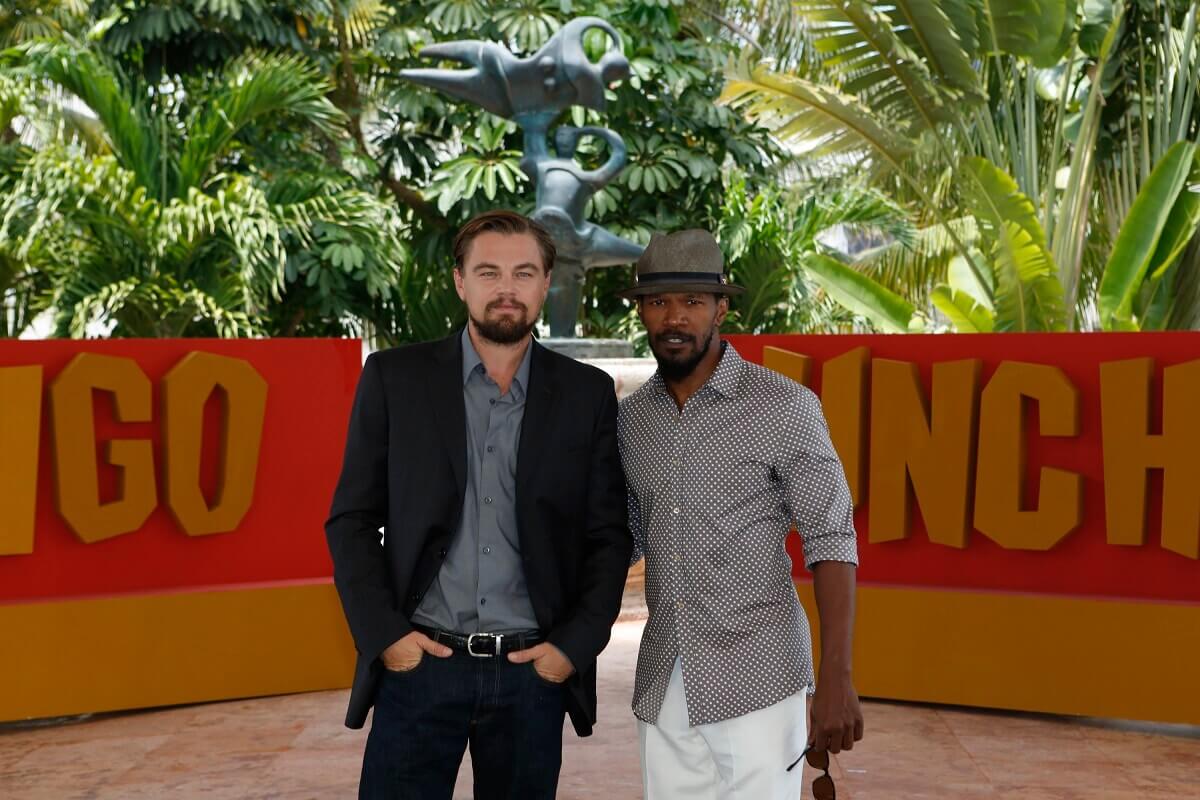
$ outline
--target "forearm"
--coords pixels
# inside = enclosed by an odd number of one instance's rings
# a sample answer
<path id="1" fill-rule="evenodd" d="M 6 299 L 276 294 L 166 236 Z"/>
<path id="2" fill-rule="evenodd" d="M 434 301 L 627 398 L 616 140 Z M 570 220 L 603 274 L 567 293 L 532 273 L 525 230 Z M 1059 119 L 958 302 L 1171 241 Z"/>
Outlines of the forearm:
<path id="1" fill-rule="evenodd" d="M 856 569 L 854 564 L 837 561 L 822 561 L 813 565 L 814 587 L 820 625 L 821 658 L 819 673 L 820 678 L 848 678 L 852 670 L 853 631 L 855 607 Z"/>

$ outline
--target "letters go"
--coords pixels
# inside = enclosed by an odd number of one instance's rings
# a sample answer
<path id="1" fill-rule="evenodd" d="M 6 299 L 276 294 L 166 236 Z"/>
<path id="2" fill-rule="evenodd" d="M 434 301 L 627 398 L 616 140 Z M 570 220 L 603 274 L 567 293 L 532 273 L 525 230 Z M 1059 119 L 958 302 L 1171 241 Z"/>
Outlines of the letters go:
<path id="1" fill-rule="evenodd" d="M 266 408 L 267 383 L 248 361 L 194 351 L 179 361 L 160 381 L 160 407 L 162 500 L 182 530 L 190 536 L 234 531 L 251 506 Z M 123 424 L 154 421 L 153 385 L 134 359 L 82 352 L 50 382 L 48 410 L 54 462 L 54 498 L 59 515 L 83 543 L 97 542 L 139 530 L 159 502 L 154 445 L 149 439 L 113 439 L 104 444 L 104 459 L 119 471 L 119 497 L 101 503 L 92 394 L 99 391 L 112 395 L 115 420 Z M 42 366 L 0 367 L 0 546 L 0 556 L 33 552 L 43 377 Z M 210 505 L 200 487 L 201 453 L 204 407 L 213 393 L 219 393 L 222 415 L 217 487 Z"/>

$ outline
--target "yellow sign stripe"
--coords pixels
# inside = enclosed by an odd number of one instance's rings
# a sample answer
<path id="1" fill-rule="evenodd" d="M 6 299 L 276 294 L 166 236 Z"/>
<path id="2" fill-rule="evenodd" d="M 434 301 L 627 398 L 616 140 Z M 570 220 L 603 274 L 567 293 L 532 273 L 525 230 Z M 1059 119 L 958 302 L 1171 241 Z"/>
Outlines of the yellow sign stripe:
<path id="1" fill-rule="evenodd" d="M 171 593 L 0 606 L 0 628 L 8 645 L 0 662 L 0 721 L 348 687 L 353 674 L 354 650 L 332 583 L 310 584 Z"/>
<path id="2" fill-rule="evenodd" d="M 1200 605 L 1157 603 L 1054 596 L 859 586 L 854 661 L 855 685 L 862 696 L 880 698 L 1107 717 L 1200 724 Z M 811 582 L 797 586 L 814 628 L 814 646 L 819 639 Z"/>

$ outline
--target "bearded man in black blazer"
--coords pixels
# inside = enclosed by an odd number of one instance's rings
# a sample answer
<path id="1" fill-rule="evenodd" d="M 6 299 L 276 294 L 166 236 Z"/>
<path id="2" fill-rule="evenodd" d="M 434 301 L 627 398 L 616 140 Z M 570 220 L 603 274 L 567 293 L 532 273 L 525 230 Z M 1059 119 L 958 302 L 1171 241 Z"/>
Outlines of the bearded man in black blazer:
<path id="1" fill-rule="evenodd" d="M 547 232 L 522 215 L 497 210 L 468 221 L 455 239 L 455 284 L 469 312 L 468 326 L 445 339 L 371 354 L 364 365 L 351 414 L 343 467 L 326 526 L 335 582 L 359 656 L 345 724 L 358 729 L 375 706 L 360 782 L 359 798 L 450 799 L 464 751 L 471 747 L 475 794 L 481 800 L 537 800 L 556 796 L 565 713 L 580 736 L 589 735 L 596 718 L 596 658 L 606 645 L 620 606 L 632 543 L 626 524 L 625 485 L 617 447 L 615 385 L 606 373 L 545 349 L 530 336 L 549 289 L 555 249 Z"/>

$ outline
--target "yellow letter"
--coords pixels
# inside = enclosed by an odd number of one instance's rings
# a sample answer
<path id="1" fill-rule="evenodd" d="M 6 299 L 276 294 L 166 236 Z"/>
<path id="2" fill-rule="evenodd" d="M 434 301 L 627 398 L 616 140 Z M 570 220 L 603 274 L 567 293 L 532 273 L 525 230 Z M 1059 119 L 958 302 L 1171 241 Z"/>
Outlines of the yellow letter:
<path id="1" fill-rule="evenodd" d="M 1023 510 L 1024 484 L 1027 449 L 1025 432 L 1024 397 L 1039 402 L 1040 436 L 1077 436 L 1079 432 L 1078 392 L 1059 368 L 1040 364 L 1003 362 L 992 376 L 982 394 L 975 499 L 975 527 L 1001 546 L 1011 549 L 1048 550 L 1080 524 L 1082 515 L 1082 475 L 1044 466 L 1040 474 L 1038 509 Z"/>
<path id="2" fill-rule="evenodd" d="M 968 528 L 968 499 L 978 403 L 977 390 L 981 361 L 972 359 L 934 364 L 932 384 L 933 408 L 930 415 L 915 363 L 876 358 L 872 363 L 871 409 L 871 442 L 869 504 L 869 541 L 876 542 L 907 538 L 910 528 L 909 478 L 932 542 L 960 548 L 965 547 Z"/>
<path id="3" fill-rule="evenodd" d="M 136 362 L 131 359 L 81 352 L 68 365 L 51 384 L 51 414 L 56 457 L 56 500 L 59 513 L 80 539 L 89 544 L 139 529 L 157 504 L 153 449 L 150 441 L 139 439 L 116 439 L 107 444 L 106 461 L 119 469 L 121 474 L 121 497 L 113 502 L 100 504 L 95 446 L 93 390 L 101 390 L 113 393 L 115 417 L 118 422 L 147 422 L 151 420 L 152 395 L 151 384 Z"/>
<path id="4" fill-rule="evenodd" d="M 0 555 L 30 554 L 33 549 L 39 452 L 42 376 L 42 366 L 0 367 L 0 510 Z"/>
<path id="5" fill-rule="evenodd" d="M 867 367 L 869 362 L 869 348 L 858 347 L 826 362 L 822 369 L 821 400 L 832 443 L 842 463 L 854 506 L 859 505 L 863 494 L 866 410 Z M 810 381 L 812 360 L 809 356 L 779 348 L 767 346 L 763 352 L 763 365 L 806 386 Z"/>
<path id="6" fill-rule="evenodd" d="M 1196 560 L 1200 555 L 1200 435 L 1200 359 L 1164 369 L 1162 435 L 1149 434 L 1151 379 L 1154 363 L 1150 357 L 1100 364 L 1105 498 L 1108 543 L 1140 546 L 1145 543 L 1146 521 L 1147 470 L 1163 468 L 1162 547 Z"/>
<path id="7" fill-rule="evenodd" d="M 808 386 L 811 373 L 811 360 L 809 356 L 788 350 L 771 346 L 765 346 L 763 350 L 763 366 L 773 370 L 803 385 Z"/>
<path id="8" fill-rule="evenodd" d="M 826 362 L 822 369 L 822 404 L 829 428 L 832 442 L 842 463 L 854 505 L 858 505 L 864 499 L 867 395 L 867 371 L 870 360 L 868 347 L 858 347 Z"/>
<path id="9" fill-rule="evenodd" d="M 194 351 L 179 362 L 164 378 L 166 479 L 167 504 L 176 520 L 187 534 L 194 536 L 235 530 L 250 507 L 253 496 L 266 403 L 267 384 L 248 361 Z M 210 395 L 219 388 L 222 392 L 223 411 L 221 457 L 214 503 L 210 508 L 201 490 L 200 477 L 204 407 Z"/>

